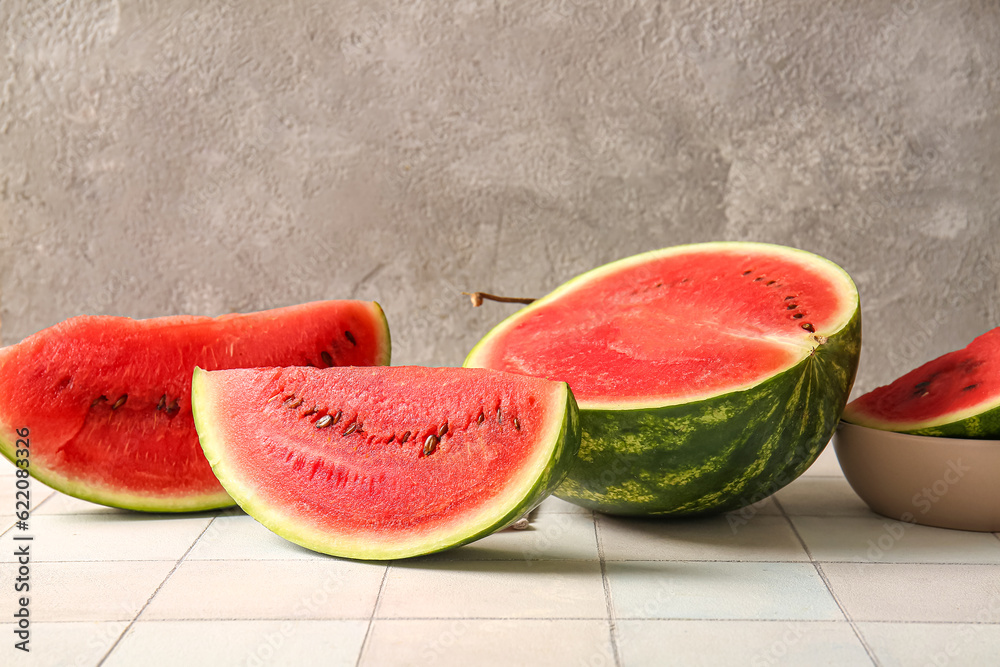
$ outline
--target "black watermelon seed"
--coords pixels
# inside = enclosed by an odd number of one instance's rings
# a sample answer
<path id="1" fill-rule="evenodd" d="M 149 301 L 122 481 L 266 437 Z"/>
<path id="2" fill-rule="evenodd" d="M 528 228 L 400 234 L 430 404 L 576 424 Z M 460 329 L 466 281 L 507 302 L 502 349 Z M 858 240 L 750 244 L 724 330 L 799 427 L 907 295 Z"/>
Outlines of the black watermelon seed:
<path id="1" fill-rule="evenodd" d="M 159 412 L 165 410 L 166 406 L 166 394 L 165 394 L 163 395 L 162 395 L 158 403 L 156 408 Z"/>
<path id="2" fill-rule="evenodd" d="M 741 274 L 745 276 L 750 274 L 751 272 L 752 274 L 752 270 L 748 270 L 744 271 L 743 274 Z"/>
<path id="3" fill-rule="evenodd" d="M 439 441 L 437 436 L 430 434 L 425 441 L 423 449 L 423 454 L 426 456 L 432 454 L 436 449 Z"/>
<path id="4" fill-rule="evenodd" d="M 962 390 L 965 391 L 971 390 L 977 387 L 979 385 L 977 384 L 972 384 L 963 388 Z"/>
<path id="5" fill-rule="evenodd" d="M 356 345 L 357 343 L 355 338 L 352 333 L 348 330 L 347 329 L 344 333 L 344 334 L 347 339 L 352 345 Z"/>
<path id="6" fill-rule="evenodd" d="M 100 403 L 102 402 L 106 402 L 108 400 L 106 396 L 102 395 L 92 401 L 91 406 L 91 407 L 95 407 L 96 406 Z"/>
<path id="7" fill-rule="evenodd" d="M 315 424 L 316 428 L 323 428 L 330 425 L 333 420 L 332 416 L 326 415 L 319 419 Z"/>
<path id="8" fill-rule="evenodd" d="M 322 360 L 328 367 L 332 367 L 334 365 L 333 360 L 331 356 L 328 352 L 323 350 L 320 355 Z"/>
<path id="9" fill-rule="evenodd" d="M 332 417 L 331 425 L 333 425 L 337 424 L 340 420 L 342 416 L 342 411 L 338 410 L 336 414 Z"/>
<path id="10" fill-rule="evenodd" d="M 448 425 L 446 421 L 440 428 L 438 433 L 437 436 L 439 438 L 443 437 L 448 431 Z"/>
<path id="11" fill-rule="evenodd" d="M 801 325 L 802 328 L 810 332 L 815 332 L 815 330 L 812 324 L 810 323 L 805 323 Z"/>
<path id="12" fill-rule="evenodd" d="M 786 308 L 788 310 L 792 310 L 797 308 L 797 304 L 792 303 L 792 304 L 787 305 Z"/>
<path id="13" fill-rule="evenodd" d="M 344 437 L 353 433 L 357 430 L 359 426 L 359 422 L 355 421 L 343 432 Z"/>
<path id="14" fill-rule="evenodd" d="M 406 431 L 403 435 L 400 440 L 400 444 L 404 444 L 409 438 L 411 434 L 411 432 L 410 431 Z"/>
<path id="15" fill-rule="evenodd" d="M 111 407 L 112 411 L 117 409 L 125 404 L 128 398 L 128 394 L 124 394 L 121 396 L 117 400 Z"/>
<path id="16" fill-rule="evenodd" d="M 804 313 L 798 312 L 799 313 L 795 313 L 791 316 L 795 319 L 799 319 L 803 317 L 804 317 Z"/>

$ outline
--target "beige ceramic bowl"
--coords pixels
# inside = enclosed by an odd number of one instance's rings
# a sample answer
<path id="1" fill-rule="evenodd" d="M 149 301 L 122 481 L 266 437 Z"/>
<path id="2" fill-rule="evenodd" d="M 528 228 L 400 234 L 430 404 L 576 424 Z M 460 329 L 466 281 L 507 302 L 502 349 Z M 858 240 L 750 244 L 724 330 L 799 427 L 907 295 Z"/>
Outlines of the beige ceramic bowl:
<path id="1" fill-rule="evenodd" d="M 898 520 L 953 529 L 1000 532 L 1000 441 L 928 437 L 883 431 L 841 422 L 834 437 L 834 448 L 846 478 L 855 491 L 875 512 Z"/>

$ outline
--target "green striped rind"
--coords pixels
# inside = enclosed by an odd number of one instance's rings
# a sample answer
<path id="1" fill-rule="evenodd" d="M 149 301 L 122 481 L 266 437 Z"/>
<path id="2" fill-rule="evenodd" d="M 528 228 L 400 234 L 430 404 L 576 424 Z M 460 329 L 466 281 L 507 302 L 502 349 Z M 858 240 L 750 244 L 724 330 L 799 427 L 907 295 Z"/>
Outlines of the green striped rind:
<path id="1" fill-rule="evenodd" d="M 47 467 L 31 463 L 29 458 L 29 465 L 27 469 L 32 477 L 53 489 L 63 493 L 86 501 L 116 508 L 150 512 L 173 513 L 202 511 L 232 506 L 236 503 L 224 492 L 192 496 L 161 496 L 124 493 L 109 486 L 102 486 L 76 480 L 59 474 Z M 10 442 L 16 442 L 16 435 L 8 435 L 6 427 L 0 427 L 0 452 L 17 467 L 16 449 Z"/>
<path id="2" fill-rule="evenodd" d="M 553 493 L 565 479 L 576 460 L 581 440 L 581 425 L 578 406 L 568 384 L 561 383 L 565 400 L 565 409 L 561 410 L 558 428 L 545 429 L 548 442 L 538 445 L 549 454 L 517 501 L 480 512 L 479 521 L 464 524 L 445 535 L 437 534 L 422 540 L 376 545 L 356 544 L 346 548 L 338 537 L 319 532 L 297 520 L 294 507 L 287 503 L 283 506 L 274 505 L 261 498 L 253 485 L 244 480 L 230 459 L 242 452 L 230 452 L 224 437 L 213 422 L 213 411 L 217 408 L 206 372 L 195 368 L 193 380 L 193 411 L 201 445 L 219 481 L 240 507 L 269 530 L 286 539 L 314 551 L 356 560 L 387 560 L 425 555 L 464 545 L 507 527 L 523 516 Z M 294 485 L 294 478 L 287 481 Z"/>
<path id="3" fill-rule="evenodd" d="M 1000 438 L 1000 406 L 957 421 L 936 426 L 914 429 L 900 432 L 911 434 L 940 437 L 978 439 L 993 439 Z"/>
<path id="4" fill-rule="evenodd" d="M 853 384 L 860 353 L 861 323 L 859 307 L 846 325 L 795 366 L 751 388 L 685 404 L 631 410 L 581 409 L 583 438 L 577 462 L 556 495 L 571 502 L 610 514 L 635 515 L 692 515 L 733 510 L 763 499 L 795 479 L 815 461 L 833 434 Z"/>

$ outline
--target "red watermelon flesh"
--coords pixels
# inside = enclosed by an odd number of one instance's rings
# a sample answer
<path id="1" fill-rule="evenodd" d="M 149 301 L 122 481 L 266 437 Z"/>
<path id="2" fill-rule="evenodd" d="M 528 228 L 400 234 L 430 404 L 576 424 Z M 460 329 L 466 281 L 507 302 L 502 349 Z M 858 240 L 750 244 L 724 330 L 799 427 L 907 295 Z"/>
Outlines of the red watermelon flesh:
<path id="1" fill-rule="evenodd" d="M 180 511 L 232 505 L 201 452 L 191 412 L 191 373 L 196 366 L 215 369 L 279 365 L 371 365 L 389 362 L 389 333 L 379 304 L 357 301 L 324 301 L 248 314 L 234 314 L 217 317 L 174 316 L 142 320 L 121 317 L 83 316 L 72 318 L 0 350 L 0 451 L 13 461 L 16 429 L 30 429 L 30 473 L 45 483 L 68 494 L 107 505 L 153 511 Z"/>
<path id="2" fill-rule="evenodd" d="M 565 475 L 577 451 L 580 436 L 575 403 L 566 384 L 481 369 L 386 367 L 321 369 L 291 368 L 195 372 L 193 394 L 195 418 L 204 451 L 225 488 L 250 515 L 286 539 L 324 553 L 359 559 L 402 558 L 460 545 L 511 523 L 548 495 Z"/>
<path id="3" fill-rule="evenodd" d="M 581 275 L 490 332 L 491 345 L 474 348 L 465 365 L 493 368 L 569 381 L 581 408 L 687 402 L 751 386 L 798 363 L 816 347 L 818 335 L 839 329 L 857 306 L 855 296 L 844 288 L 844 275 L 828 262 L 801 252 L 762 244 L 710 243 L 676 248 L 638 256 Z"/>
<path id="4" fill-rule="evenodd" d="M 974 438 L 1000 438 L 1000 326 L 976 338 L 965 348 L 947 353 L 905 374 L 888 385 L 879 387 L 849 403 L 842 418 L 852 423 L 877 429 L 936 436 Z"/>

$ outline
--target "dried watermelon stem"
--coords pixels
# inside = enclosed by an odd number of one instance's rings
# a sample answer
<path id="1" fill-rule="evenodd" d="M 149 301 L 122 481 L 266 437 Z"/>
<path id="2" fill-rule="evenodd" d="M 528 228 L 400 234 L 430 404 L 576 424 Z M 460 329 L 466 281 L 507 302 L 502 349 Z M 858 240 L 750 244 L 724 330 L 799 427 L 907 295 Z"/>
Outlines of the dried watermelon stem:
<path id="1" fill-rule="evenodd" d="M 462 292 L 462 294 L 470 297 L 473 307 L 477 307 L 481 306 L 484 300 L 488 300 L 506 303 L 514 303 L 531 304 L 536 300 L 531 298 L 508 297 L 495 295 L 483 292 Z"/>

